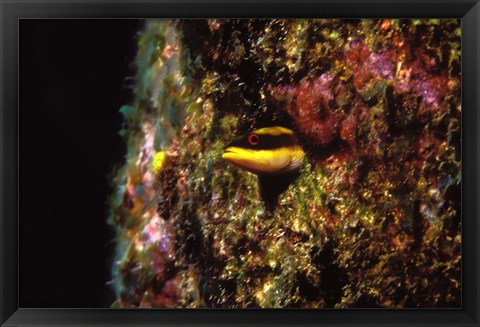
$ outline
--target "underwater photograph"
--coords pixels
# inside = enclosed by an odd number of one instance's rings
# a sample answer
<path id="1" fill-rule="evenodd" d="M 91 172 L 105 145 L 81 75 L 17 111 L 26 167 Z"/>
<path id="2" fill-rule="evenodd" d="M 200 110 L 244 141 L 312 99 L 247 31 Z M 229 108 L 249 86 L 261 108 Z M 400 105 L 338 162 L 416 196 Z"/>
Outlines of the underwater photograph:
<path id="1" fill-rule="evenodd" d="M 85 29 L 80 20 L 70 26 L 80 36 L 72 42 L 69 65 L 91 67 L 87 59 L 117 60 L 123 71 L 99 62 L 82 84 L 90 90 L 68 94 L 56 90 L 49 96 L 54 110 L 47 122 L 56 121 L 77 142 L 49 143 L 54 161 L 38 149 L 35 156 L 26 150 L 20 161 L 30 168 L 24 183 L 48 184 L 58 192 L 77 192 L 66 196 L 69 211 L 85 211 L 60 229 L 43 227 L 57 198 L 30 191 L 21 224 L 28 235 L 19 247 L 27 258 L 20 267 L 24 279 L 32 282 L 20 292 L 27 306 L 36 306 L 49 288 L 34 272 L 48 267 L 35 249 L 38 230 L 28 220 L 38 216 L 37 197 L 45 197 L 46 208 L 36 224 L 62 245 L 45 245 L 44 252 L 49 259 L 64 251 L 71 265 L 55 265 L 64 281 L 55 287 L 76 284 L 69 294 L 97 297 L 92 306 L 119 308 L 461 308 L 462 285 L 461 280 L 462 240 L 461 225 L 461 19 L 149 19 L 97 21 L 90 34 L 106 34 L 95 38 L 99 48 L 75 47 Z M 87 279 L 71 279 L 76 267 L 70 246 L 98 254 L 81 256 L 80 270 L 95 275 L 95 289 Z M 47 174 L 33 168 L 42 157 L 50 165 L 61 166 L 62 173 Z M 72 113 L 67 105 L 81 100 L 94 89 L 100 92 Z M 46 127 L 26 118 L 31 140 L 37 137 L 33 129 L 45 132 Z M 79 76 L 66 71 L 62 84 Z M 121 81 L 115 90 L 112 86 L 114 75 Z M 52 138 L 62 138 L 63 132 L 52 132 Z M 98 97 L 103 104 L 91 110 Z M 66 305 L 79 305 L 74 299 Z"/>

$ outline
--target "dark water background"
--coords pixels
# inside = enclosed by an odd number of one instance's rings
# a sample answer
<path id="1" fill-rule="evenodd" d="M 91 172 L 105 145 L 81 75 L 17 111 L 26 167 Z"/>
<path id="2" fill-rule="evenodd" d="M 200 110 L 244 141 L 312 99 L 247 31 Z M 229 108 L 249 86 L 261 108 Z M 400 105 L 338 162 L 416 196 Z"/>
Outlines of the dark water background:
<path id="1" fill-rule="evenodd" d="M 130 103 L 133 98 L 128 86 L 134 83 L 127 79 L 135 74 L 132 64 L 135 57 L 137 32 L 141 30 L 144 22 L 137 20 L 21 20 L 20 25 L 20 66 L 19 127 L 20 213 L 20 295 L 20 307 L 107 307 L 114 301 L 114 293 L 105 283 L 109 281 L 114 245 L 112 241 L 115 232 L 106 223 L 109 188 L 108 178 L 114 164 L 123 161 L 125 147 L 118 133 L 122 120 L 118 111 L 121 105 Z"/>

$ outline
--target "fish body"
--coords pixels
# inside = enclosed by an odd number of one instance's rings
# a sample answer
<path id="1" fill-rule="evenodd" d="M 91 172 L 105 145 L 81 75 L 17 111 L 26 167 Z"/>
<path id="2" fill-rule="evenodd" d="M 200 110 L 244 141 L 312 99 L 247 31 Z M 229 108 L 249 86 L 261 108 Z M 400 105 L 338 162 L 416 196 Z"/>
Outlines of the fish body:
<path id="1" fill-rule="evenodd" d="M 258 129 L 231 143 L 224 151 L 222 158 L 235 165 L 241 168 L 258 175 L 273 175 L 299 171 L 305 154 L 292 130 L 278 126 L 274 126 Z"/>

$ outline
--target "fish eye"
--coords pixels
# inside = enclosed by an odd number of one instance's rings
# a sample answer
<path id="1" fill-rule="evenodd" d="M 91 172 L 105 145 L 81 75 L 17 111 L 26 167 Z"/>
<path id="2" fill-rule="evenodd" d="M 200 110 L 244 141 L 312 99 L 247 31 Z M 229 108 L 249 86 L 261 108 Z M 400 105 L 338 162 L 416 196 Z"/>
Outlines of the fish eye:
<path id="1" fill-rule="evenodd" d="M 250 134 L 248 137 L 248 142 L 252 145 L 257 145 L 259 143 L 259 139 L 258 135 L 254 134 Z"/>

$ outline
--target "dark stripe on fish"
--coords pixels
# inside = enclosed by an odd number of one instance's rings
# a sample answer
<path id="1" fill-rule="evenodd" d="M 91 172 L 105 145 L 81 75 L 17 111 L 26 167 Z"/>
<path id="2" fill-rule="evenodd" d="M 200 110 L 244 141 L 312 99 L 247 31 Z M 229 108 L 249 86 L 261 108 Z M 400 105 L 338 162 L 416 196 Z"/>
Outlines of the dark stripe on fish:
<path id="1" fill-rule="evenodd" d="M 258 138 L 258 144 L 254 145 L 248 141 L 248 137 L 244 137 L 240 139 L 233 141 L 228 147 L 238 147 L 247 149 L 264 150 L 271 150 L 284 147 L 290 147 L 298 144 L 298 142 L 294 135 L 288 134 L 273 135 L 263 134 L 255 134 Z"/>

